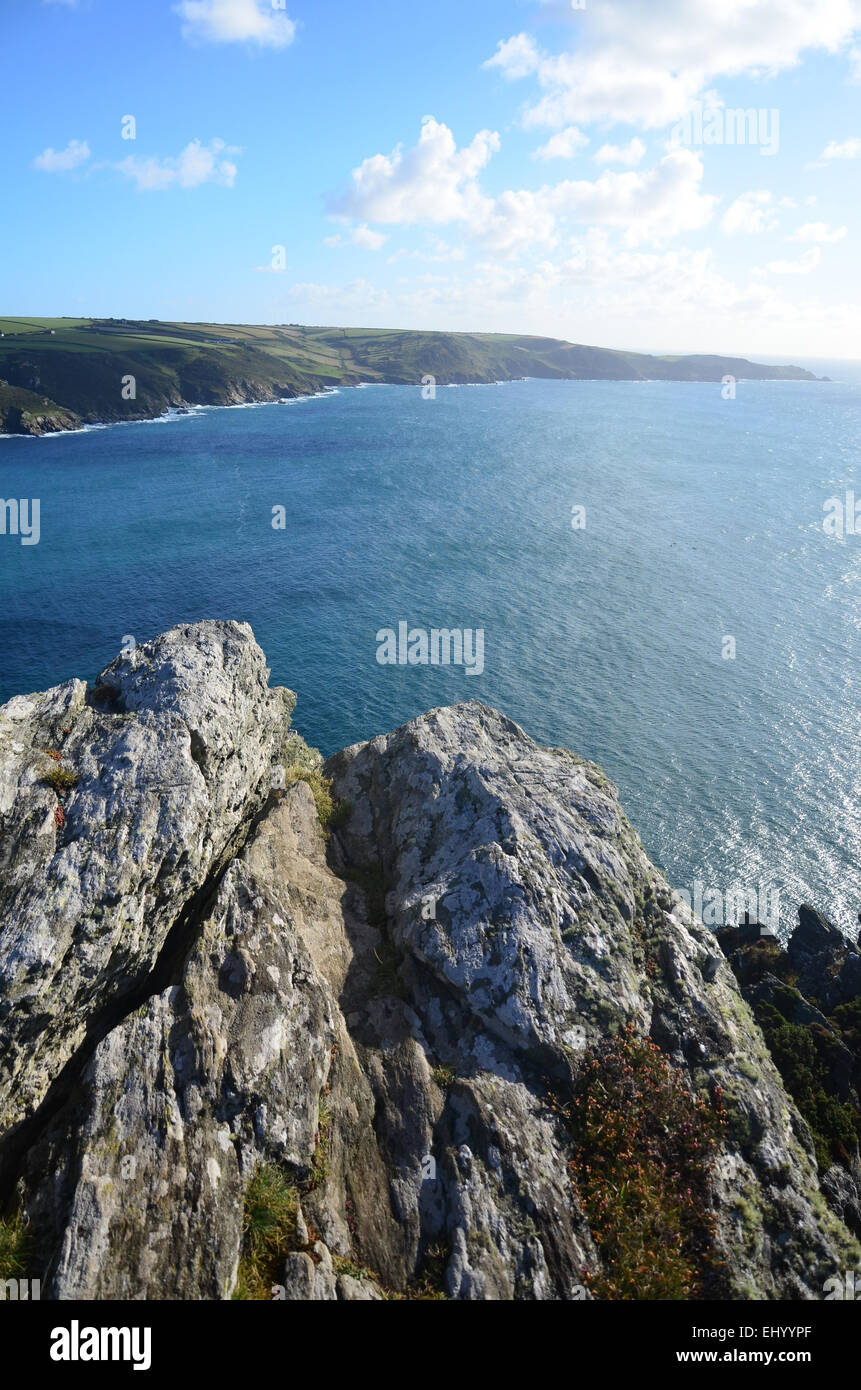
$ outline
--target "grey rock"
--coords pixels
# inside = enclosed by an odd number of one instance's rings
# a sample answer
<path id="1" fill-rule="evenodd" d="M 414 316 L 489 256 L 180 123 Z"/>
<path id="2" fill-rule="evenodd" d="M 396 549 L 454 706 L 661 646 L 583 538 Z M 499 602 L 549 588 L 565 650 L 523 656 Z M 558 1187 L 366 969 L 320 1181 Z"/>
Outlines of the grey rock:
<path id="1" fill-rule="evenodd" d="M 0 709 L 0 900 L 4 914 L 0 945 L 0 1109 L 7 1127 L 31 1117 L 66 1063 L 87 1042 L 103 1033 L 155 970 L 171 930 L 236 848 L 269 792 L 273 751 L 285 737 L 294 696 L 268 688 L 266 662 L 247 625 L 214 622 L 179 628 L 116 659 L 91 692 L 78 680 L 39 695 L 15 698 Z M 74 782 L 61 801 L 46 779 L 58 769 Z M 51 759 L 45 750 L 61 752 L 62 762 Z"/>
<path id="2" fill-rule="evenodd" d="M 300 1252 L 292 1253 L 287 1256 L 284 1272 L 284 1283 L 287 1301 L 336 1301 L 339 1295 L 331 1255 L 324 1242 L 315 1242 L 312 1254 Z"/>
<path id="3" fill-rule="evenodd" d="M 810 1141 L 770 1059 L 763 1038 L 709 932 L 671 892 L 621 812 L 615 790 L 599 770 L 563 750 L 541 749 L 506 717 L 472 702 L 430 713 L 386 737 L 346 750 L 326 764 L 338 792 L 354 809 L 338 840 L 345 861 L 378 871 L 386 888 L 386 931 L 410 1009 L 399 1007 L 400 1030 L 460 1078 L 436 1132 L 446 1135 L 442 1169 L 442 1221 L 452 1252 L 446 1287 L 454 1297 L 574 1297 L 573 1285 L 596 1268 L 596 1256 L 572 1192 L 559 1190 L 568 1140 L 550 1116 L 539 1124 L 541 1074 L 563 1086 L 576 1069 L 583 1040 L 590 1046 L 630 1022 L 659 1045 L 700 1096 L 722 1091 L 730 1122 L 713 1183 L 725 1297 L 806 1297 L 811 1272 L 826 1270 L 847 1248 L 848 1234 L 823 1208 Z M 377 1035 L 386 1044 L 371 1078 L 379 1097 L 398 1092 L 398 1057 L 381 1027 L 379 1004 L 367 1005 L 354 1034 L 369 1046 Z M 383 1104 L 379 1122 L 387 1144 L 394 1148 L 403 1132 L 404 1104 Z M 532 1212 L 537 1235 L 523 1229 L 523 1210 Z M 512 1210 L 502 1201 L 502 1191 L 518 1193 Z M 493 1089 L 493 1107 L 480 1104 L 487 1087 Z M 353 1010 L 362 1003 L 359 988 L 350 999 Z M 487 1155 L 476 1152 L 477 1134 Z"/>
<path id="4" fill-rule="evenodd" d="M 723 1095 L 729 1122 L 710 1185 L 724 1298 L 811 1298 L 861 1251 L 821 1197 L 810 1138 L 772 1065 L 761 1034 L 709 932 L 671 893 L 622 813 L 615 789 L 598 769 L 564 750 L 541 748 L 505 717 L 474 702 L 429 713 L 394 733 L 341 752 L 325 768 L 350 814 L 326 842 L 305 780 L 271 791 L 279 766 L 314 771 L 314 757 L 287 728 L 293 697 L 268 688 L 265 661 L 247 627 L 209 622 L 171 632 L 110 666 L 96 689 L 108 690 L 107 705 L 77 681 L 0 710 L 0 970 L 5 987 L 0 1008 L 0 1162 L 30 1224 L 47 1298 L 230 1299 L 242 1274 L 245 1194 L 264 1163 L 295 1193 L 295 1224 L 280 1279 L 289 1301 L 377 1301 L 391 1294 L 477 1300 L 583 1300 L 603 1266 L 570 1176 L 573 1141 L 554 1098 L 572 1085 L 584 1053 L 628 1024 L 657 1043 L 695 1096 Z M 79 775 L 58 828 L 39 750 L 58 746 Z"/>
<path id="5" fill-rule="evenodd" d="M 337 1281 L 337 1296 L 340 1301 L 383 1301 L 384 1297 L 378 1288 L 369 1280 L 360 1280 L 348 1275 L 340 1275 Z"/>

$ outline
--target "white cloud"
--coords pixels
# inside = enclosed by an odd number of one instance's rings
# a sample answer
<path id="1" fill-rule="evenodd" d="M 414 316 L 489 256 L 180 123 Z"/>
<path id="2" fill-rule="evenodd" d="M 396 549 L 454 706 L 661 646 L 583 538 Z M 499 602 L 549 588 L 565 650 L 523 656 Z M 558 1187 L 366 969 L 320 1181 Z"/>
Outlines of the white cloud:
<path id="1" fill-rule="evenodd" d="M 353 243 L 363 249 L 379 251 L 388 239 L 386 235 L 368 228 L 365 224 L 352 230 L 351 234 Z"/>
<path id="2" fill-rule="evenodd" d="M 822 157 L 827 160 L 838 159 L 855 159 L 861 157 L 861 138 L 855 137 L 846 140 L 841 143 L 834 141 L 830 142 L 824 151 Z"/>
<path id="3" fill-rule="evenodd" d="M 522 33 L 503 43 L 489 63 L 511 79 L 536 76 L 544 95 L 526 111 L 526 125 L 555 127 L 598 120 L 629 122 L 656 129 L 680 118 L 717 78 L 770 74 L 795 66 L 804 52 L 813 49 L 836 53 L 848 48 L 861 25 L 861 0 L 719 0 L 649 0 L 603 0 L 577 14 L 577 47 L 556 57 L 540 52 L 533 37 Z"/>
<path id="4" fill-rule="evenodd" d="M 717 199 L 701 192 L 703 165 L 701 155 L 687 150 L 671 150 L 650 171 L 618 173 L 607 170 L 594 182 L 585 181 L 561 183 L 547 193 L 550 203 L 560 214 L 594 226 L 616 227 L 624 230 L 627 243 L 633 246 L 645 241 L 661 241 L 683 232 L 701 229 L 711 219 Z"/>
<path id="5" fill-rule="evenodd" d="M 507 190 L 496 198 L 480 206 L 479 214 L 471 223 L 468 229 L 472 237 L 482 242 L 486 248 L 495 250 L 504 255 L 509 255 L 541 246 L 553 247 L 557 239 L 557 224 L 556 209 L 553 204 L 555 189 L 543 188 L 535 192 L 528 190 Z"/>
<path id="6" fill-rule="evenodd" d="M 722 219 L 721 225 L 724 232 L 731 234 L 757 234 L 773 229 L 777 224 L 778 219 L 772 208 L 772 194 L 765 189 L 742 194 L 729 206 Z"/>
<path id="7" fill-rule="evenodd" d="M 350 238 L 353 244 L 367 250 L 378 251 L 389 239 L 387 235 L 375 231 L 365 225 L 361 225 L 350 230 Z M 340 233 L 324 239 L 324 245 L 331 248 L 336 248 L 346 244 L 344 238 Z"/>
<path id="8" fill-rule="evenodd" d="M 232 188 L 238 168 L 230 157 L 241 153 L 238 148 L 229 146 L 219 139 L 214 139 L 206 146 L 195 138 L 176 158 L 130 156 L 114 166 L 136 184 L 138 191 L 159 191 L 174 187 L 189 189 L 208 183 L 215 183 Z"/>
<path id="9" fill-rule="evenodd" d="M 819 246 L 814 246 L 795 261 L 782 260 L 768 263 L 766 269 L 769 273 L 783 275 L 806 275 L 810 273 L 821 263 L 821 250 Z"/>
<path id="10" fill-rule="evenodd" d="M 496 54 L 482 65 L 486 68 L 499 68 L 504 76 L 509 80 L 516 80 L 536 72 L 540 66 L 541 58 L 536 42 L 531 36 L 521 33 L 499 44 Z"/>
<path id="11" fill-rule="evenodd" d="M 480 192 L 476 180 L 478 174 L 500 147 L 499 134 L 486 130 L 477 134 L 469 146 L 458 151 L 451 129 L 428 116 L 423 121 L 419 143 L 405 153 L 400 146 L 390 156 L 378 155 L 366 159 L 353 173 L 353 189 L 336 202 L 332 210 L 348 217 L 387 224 L 444 223 L 475 219 L 482 207 L 487 211 L 490 205 Z"/>
<path id="12" fill-rule="evenodd" d="M 639 139 L 635 137 L 628 144 L 621 146 L 606 144 L 599 149 L 594 156 L 595 161 L 602 164 L 617 163 L 631 167 L 638 165 L 646 153 L 646 145 Z"/>
<path id="13" fill-rule="evenodd" d="M 252 41 L 264 46 L 282 48 L 291 44 L 295 38 L 296 24 L 281 10 L 277 9 L 267 0 L 181 0 L 174 8 L 184 22 L 182 28 L 183 37 L 192 41 L 220 43 L 226 42 Z"/>
<path id="14" fill-rule="evenodd" d="M 828 243 L 835 243 L 845 238 L 848 233 L 848 227 L 844 225 L 835 229 L 823 222 L 805 223 L 791 236 L 791 240 L 802 242 L 811 242 L 823 244 Z"/>
<path id="15" fill-rule="evenodd" d="M 34 167 L 45 172 L 66 172 L 76 168 L 90 159 L 91 155 L 90 147 L 87 142 L 72 139 L 64 150 L 56 151 L 49 146 L 33 160 Z"/>
<path id="16" fill-rule="evenodd" d="M 437 237 L 432 237 L 425 248 L 409 251 L 404 248 L 400 249 L 387 258 L 387 264 L 394 264 L 406 258 L 425 262 L 438 264 L 463 261 L 466 256 L 466 250 L 461 246 L 453 245 Z"/>
<path id="17" fill-rule="evenodd" d="M 575 126 L 571 126 L 553 135 L 544 145 L 534 151 L 533 158 L 538 160 L 547 161 L 559 158 L 564 159 L 572 158 L 589 143 L 589 138 L 585 135 Z"/>
<path id="18" fill-rule="evenodd" d="M 333 204 L 332 213 L 351 220 L 397 225 L 462 223 L 470 237 L 508 256 L 540 245 L 553 246 L 565 221 L 623 228 L 629 244 L 658 240 L 703 227 L 711 219 L 716 199 L 701 192 L 703 157 L 689 150 L 671 150 L 650 171 L 622 173 L 606 170 L 595 180 L 564 181 L 534 190 L 507 190 L 492 198 L 483 191 L 477 177 L 499 147 L 499 135 L 482 130 L 467 147 L 458 150 L 451 130 L 429 116 L 423 123 L 419 144 L 405 153 L 399 147 L 391 156 L 377 155 L 365 160 L 353 173 L 353 189 Z"/>

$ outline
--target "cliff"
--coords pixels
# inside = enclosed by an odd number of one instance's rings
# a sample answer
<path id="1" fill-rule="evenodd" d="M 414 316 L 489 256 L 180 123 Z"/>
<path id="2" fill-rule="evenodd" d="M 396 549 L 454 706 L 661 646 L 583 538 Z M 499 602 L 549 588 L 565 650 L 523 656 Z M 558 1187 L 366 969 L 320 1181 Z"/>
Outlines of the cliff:
<path id="1" fill-rule="evenodd" d="M 36 436 L 79 428 L 83 422 L 74 412 L 59 406 L 52 400 L 33 391 L 9 386 L 6 382 L 0 381 L 0 433 Z"/>
<path id="2" fill-rule="evenodd" d="M 124 320 L 17 320 L 0 317 L 0 374 L 14 389 L 46 396 L 57 428 L 73 428 L 83 423 L 118 422 L 155 418 L 176 407 L 278 401 L 360 382 L 420 385 L 431 376 L 438 385 L 488 383 L 534 377 L 562 380 L 656 380 L 721 382 L 722 378 L 815 381 L 813 374 L 801 368 L 753 363 L 744 359 L 713 356 L 667 357 L 609 350 L 532 336 L 280 326 L 216 325 Z M 32 432 L 15 412 L 4 412 L 0 395 L 0 432 Z"/>
<path id="3" fill-rule="evenodd" d="M 324 765 L 289 726 L 295 697 L 269 685 L 265 659 L 245 624 L 207 622 L 176 628 L 114 661 L 91 688 L 79 680 L 7 703 L 0 711 L 0 1194 L 5 1265 L 43 1278 L 43 1298 L 231 1299 L 361 1299 L 821 1298 L 825 1280 L 858 1263 L 861 1252 L 820 1180 L 816 1145 L 715 937 L 680 903 L 645 853 L 602 772 L 568 751 L 539 746 L 506 717 L 476 702 L 430 712 L 394 733 L 343 751 Z"/>

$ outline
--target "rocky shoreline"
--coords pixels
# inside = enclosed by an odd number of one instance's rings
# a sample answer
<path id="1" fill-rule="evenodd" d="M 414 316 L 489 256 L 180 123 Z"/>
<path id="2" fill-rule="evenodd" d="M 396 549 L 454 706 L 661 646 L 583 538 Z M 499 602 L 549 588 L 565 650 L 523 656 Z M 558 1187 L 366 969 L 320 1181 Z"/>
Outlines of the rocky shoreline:
<path id="1" fill-rule="evenodd" d="M 246 624 L 210 621 L 179 627 L 117 658 L 91 688 L 78 679 L 0 708 L 0 1247 L 54 1299 L 559 1300 L 631 1298 L 822 1299 L 827 1280 L 859 1266 L 858 1145 L 843 1124 L 858 1106 L 858 1056 L 851 1048 L 858 954 L 807 908 L 788 948 L 717 939 L 682 903 L 647 857 L 601 769 L 565 750 L 540 747 L 506 717 L 476 702 L 437 710 L 322 763 L 290 727 L 294 695 L 271 687 L 264 657 Z M 790 1008 L 777 988 L 795 991 L 796 1029 L 830 1031 L 844 1111 L 818 1110 L 787 1059 L 787 1039 L 764 1006 Z M 624 1152 L 623 1201 L 613 1163 Z"/>

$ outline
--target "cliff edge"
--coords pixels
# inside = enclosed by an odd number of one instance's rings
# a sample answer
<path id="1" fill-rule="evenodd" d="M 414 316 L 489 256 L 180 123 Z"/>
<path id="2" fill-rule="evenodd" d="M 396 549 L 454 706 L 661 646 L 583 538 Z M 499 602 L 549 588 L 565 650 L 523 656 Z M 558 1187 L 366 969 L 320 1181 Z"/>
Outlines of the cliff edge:
<path id="1" fill-rule="evenodd" d="M 294 695 L 271 687 L 264 657 L 247 625 L 210 621 L 176 628 L 114 661 L 91 688 L 78 679 L 0 708 L 0 1208 L 5 1262 L 43 1280 L 43 1297 L 99 1299 L 363 1299 L 822 1298 L 825 1281 L 859 1262 L 861 1251 L 820 1181 L 816 1145 L 714 935 L 686 909 L 648 858 L 602 771 L 567 751 L 540 747 L 506 717 L 476 702 L 437 710 L 322 763 L 290 727 Z"/>

